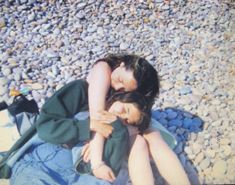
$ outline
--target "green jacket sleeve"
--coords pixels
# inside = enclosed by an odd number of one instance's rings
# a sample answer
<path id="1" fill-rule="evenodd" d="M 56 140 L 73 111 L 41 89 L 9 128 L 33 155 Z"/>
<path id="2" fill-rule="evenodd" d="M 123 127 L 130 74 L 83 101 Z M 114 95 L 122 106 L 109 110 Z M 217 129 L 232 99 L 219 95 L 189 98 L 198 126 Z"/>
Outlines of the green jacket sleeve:
<path id="1" fill-rule="evenodd" d="M 129 134 L 127 129 L 126 126 L 125 127 L 119 119 L 112 123 L 112 125 L 114 129 L 112 134 L 110 138 L 106 140 L 104 147 L 103 158 L 103 159 L 108 166 L 111 167 L 111 168 L 116 176 L 117 176 L 121 168 L 123 162 L 128 153 L 129 145 Z"/>
<path id="2" fill-rule="evenodd" d="M 104 146 L 103 159 L 108 166 L 112 169 L 116 176 L 117 176 L 121 168 L 123 162 L 128 153 L 129 145 L 129 134 L 127 128 L 122 123 L 120 119 L 118 119 L 111 123 L 114 129 L 110 137 L 106 140 Z M 92 174 L 91 166 L 90 162 L 86 163 L 80 158 L 75 166 L 77 171 L 82 174 L 87 173 Z"/>
<path id="3" fill-rule="evenodd" d="M 43 106 L 40 113 L 39 118 L 36 123 L 36 127 L 39 137 L 44 140 L 51 143 L 58 144 L 74 144 L 80 141 L 90 138 L 89 123 L 87 120 L 78 120 L 73 117 L 77 113 L 88 109 L 88 85 L 86 81 L 80 80 L 76 80 L 66 85 L 55 93 L 51 98 L 49 98 Z"/>

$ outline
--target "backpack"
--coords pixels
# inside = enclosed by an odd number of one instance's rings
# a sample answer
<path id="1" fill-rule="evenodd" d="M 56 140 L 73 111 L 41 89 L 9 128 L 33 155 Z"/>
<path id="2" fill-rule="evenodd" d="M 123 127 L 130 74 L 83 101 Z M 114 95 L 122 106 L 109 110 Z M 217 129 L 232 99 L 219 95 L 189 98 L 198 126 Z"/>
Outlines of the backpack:
<path id="1" fill-rule="evenodd" d="M 20 95 L 14 97 L 12 104 L 8 106 L 5 102 L 1 102 L 0 105 L 0 131 L 1 135 L 0 142 L 0 153 L 2 153 L 7 152 L 10 148 L 36 121 L 39 113 L 39 109 L 35 99 L 29 100 L 24 95 L 20 94 Z"/>

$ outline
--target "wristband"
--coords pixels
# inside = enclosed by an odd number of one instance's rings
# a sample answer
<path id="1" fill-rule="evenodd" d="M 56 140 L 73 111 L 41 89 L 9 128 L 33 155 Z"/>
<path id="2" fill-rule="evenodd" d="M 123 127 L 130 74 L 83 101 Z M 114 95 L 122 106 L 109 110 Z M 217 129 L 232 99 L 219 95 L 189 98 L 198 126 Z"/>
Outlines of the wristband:
<path id="1" fill-rule="evenodd" d="M 93 171 L 99 168 L 104 165 L 106 164 L 102 161 L 100 163 L 94 166 L 92 164 L 91 169 Z"/>

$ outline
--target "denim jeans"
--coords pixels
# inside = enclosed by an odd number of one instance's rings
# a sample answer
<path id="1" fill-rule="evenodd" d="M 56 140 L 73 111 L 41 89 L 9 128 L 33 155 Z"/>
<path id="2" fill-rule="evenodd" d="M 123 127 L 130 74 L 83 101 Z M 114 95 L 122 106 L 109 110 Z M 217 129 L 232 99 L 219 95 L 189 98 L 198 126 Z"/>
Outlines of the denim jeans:
<path id="1" fill-rule="evenodd" d="M 24 185 L 28 184 L 33 185 L 112 185 L 108 182 L 103 180 L 98 179 L 92 175 L 86 174 L 78 174 L 75 169 L 73 163 L 72 151 L 69 149 L 63 148 L 59 146 L 47 143 L 43 143 L 31 147 L 16 163 L 13 167 L 10 182 L 13 185 Z M 79 148 L 76 150 L 79 151 Z M 79 155 L 79 152 L 76 153 Z"/>

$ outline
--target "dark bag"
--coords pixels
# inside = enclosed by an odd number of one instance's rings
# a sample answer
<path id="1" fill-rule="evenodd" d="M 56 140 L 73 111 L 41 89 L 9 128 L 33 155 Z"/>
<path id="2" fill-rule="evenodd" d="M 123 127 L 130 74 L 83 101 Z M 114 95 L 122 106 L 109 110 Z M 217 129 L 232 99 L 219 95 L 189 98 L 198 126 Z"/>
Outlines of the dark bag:
<path id="1" fill-rule="evenodd" d="M 21 136 L 31 125 L 35 123 L 37 116 L 39 113 L 39 109 L 37 104 L 35 100 L 34 99 L 30 100 L 27 99 L 24 95 L 20 94 L 13 99 L 13 103 L 12 104 L 8 106 L 5 102 L 1 102 L 0 105 L 0 111 L 7 111 L 10 122 L 9 120 L 5 125 L 9 127 L 16 125 L 18 131 Z M 0 122 L 2 121 L 1 119 Z"/>
<path id="2" fill-rule="evenodd" d="M 16 96 L 14 99 L 12 104 L 7 108 L 11 115 L 14 116 L 22 112 L 35 113 L 37 113 L 38 115 L 39 111 L 38 106 L 35 100 L 34 99 L 30 100 L 28 100 L 25 96 L 21 94 L 21 95 Z"/>

